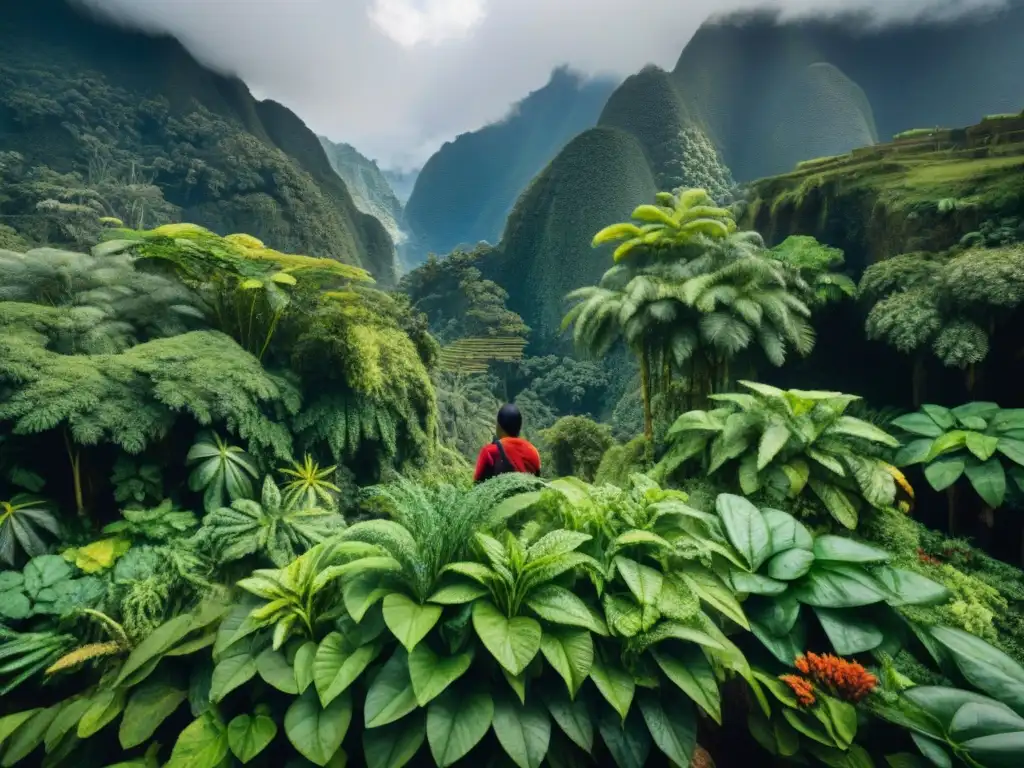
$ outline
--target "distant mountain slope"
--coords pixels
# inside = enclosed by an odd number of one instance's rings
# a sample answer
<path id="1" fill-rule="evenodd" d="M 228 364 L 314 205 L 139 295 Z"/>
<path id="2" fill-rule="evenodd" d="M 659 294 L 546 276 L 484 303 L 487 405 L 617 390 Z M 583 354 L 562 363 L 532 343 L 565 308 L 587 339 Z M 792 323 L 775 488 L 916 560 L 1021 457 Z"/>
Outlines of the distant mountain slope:
<path id="1" fill-rule="evenodd" d="M 483 240 L 496 242 L 516 200 L 529 183 L 575 135 L 594 126 L 614 83 L 585 80 L 563 68 L 554 72 L 548 84 L 519 102 L 504 120 L 458 137 L 455 141 L 445 144 L 423 167 L 406 208 L 406 220 L 418 240 L 418 255 L 421 260 L 427 252 L 446 253 L 461 244 L 474 244 Z"/>
<path id="2" fill-rule="evenodd" d="M 117 28 L 62 0 L 5 3 L 0 32 L 0 152 L 10 153 L 0 167 L 6 194 L 0 198 L 0 215 L 31 240 L 70 240 L 75 232 L 67 217 L 91 210 L 148 227 L 166 220 L 186 219 L 223 233 L 245 231 L 278 248 L 334 258 L 368 268 L 387 285 L 395 279 L 394 247 L 380 222 L 358 210 L 313 133 L 290 110 L 272 101 L 257 102 L 243 82 L 202 67 L 175 39 Z M 41 213 L 34 195 L 54 197 L 64 218 Z M 62 202 L 71 190 L 79 192 L 79 200 Z"/>
<path id="3" fill-rule="evenodd" d="M 420 170 L 401 171 L 392 169 L 385 169 L 382 172 L 400 203 L 405 206 L 410 198 L 419 175 Z"/>
<path id="4" fill-rule="evenodd" d="M 334 143 L 321 135 L 319 139 L 332 166 L 345 183 L 357 207 L 363 212 L 374 216 L 382 223 L 396 245 L 400 245 L 407 237 L 403 230 L 404 215 L 401 204 L 387 179 L 375 162 L 364 156 L 354 147 L 345 143 Z"/>
<path id="5" fill-rule="evenodd" d="M 543 350 L 555 345 L 565 308 L 564 295 L 573 289 L 596 281 L 611 264 L 611 246 L 591 249 L 592 235 L 609 223 L 628 219 L 638 200 L 652 199 L 657 189 L 639 140 L 622 130 L 596 127 L 574 138 L 521 196 L 509 218 L 501 244 L 489 257 L 483 271 L 510 292 L 508 307 L 519 314 L 532 330 L 531 341 Z"/>

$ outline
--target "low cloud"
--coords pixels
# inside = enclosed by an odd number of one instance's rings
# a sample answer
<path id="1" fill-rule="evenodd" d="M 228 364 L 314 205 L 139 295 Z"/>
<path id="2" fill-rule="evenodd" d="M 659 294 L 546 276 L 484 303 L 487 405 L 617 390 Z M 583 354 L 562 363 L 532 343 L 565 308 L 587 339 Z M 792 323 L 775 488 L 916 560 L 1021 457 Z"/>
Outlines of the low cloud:
<path id="1" fill-rule="evenodd" d="M 296 111 L 315 131 L 353 144 L 386 167 L 413 167 L 423 162 L 442 142 L 501 117 L 523 95 L 544 85 L 552 69 L 565 63 L 586 74 L 624 77 L 650 62 L 671 69 L 692 33 L 711 15 L 755 8 L 777 9 L 785 18 L 864 12 L 875 23 L 895 23 L 928 18 L 943 20 L 1001 6 L 1005 0 L 721 0 L 709 4 L 685 0 L 649 0 L 639 5 L 631 0 L 145 0 L 82 0 L 123 22 L 174 34 L 203 62 L 242 77 L 259 97 L 276 99 Z"/>

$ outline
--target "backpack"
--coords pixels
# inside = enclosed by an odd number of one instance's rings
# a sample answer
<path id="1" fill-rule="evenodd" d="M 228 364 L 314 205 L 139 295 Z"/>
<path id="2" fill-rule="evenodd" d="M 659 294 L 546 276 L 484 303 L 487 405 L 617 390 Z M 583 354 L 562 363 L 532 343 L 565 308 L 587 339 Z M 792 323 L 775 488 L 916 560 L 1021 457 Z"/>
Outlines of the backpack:
<path id="1" fill-rule="evenodd" d="M 492 477 L 508 473 L 513 473 L 518 471 L 508 458 L 500 439 L 496 438 L 493 442 L 497 449 L 498 457 L 495 461 L 492 469 L 490 475 Z"/>

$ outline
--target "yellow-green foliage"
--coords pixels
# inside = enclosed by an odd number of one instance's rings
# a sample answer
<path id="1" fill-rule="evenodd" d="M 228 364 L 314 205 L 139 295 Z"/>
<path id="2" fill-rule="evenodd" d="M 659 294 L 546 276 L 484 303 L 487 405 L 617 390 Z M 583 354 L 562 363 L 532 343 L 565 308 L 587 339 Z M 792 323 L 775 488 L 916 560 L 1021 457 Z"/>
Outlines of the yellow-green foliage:
<path id="1" fill-rule="evenodd" d="M 799 170 L 809 169 L 837 161 L 844 158 L 849 157 L 849 155 L 831 155 L 833 156 L 828 156 L 804 160 L 797 163 L 796 168 Z"/>
<path id="2" fill-rule="evenodd" d="M 903 131 L 894 135 L 894 140 L 898 140 L 910 138 L 921 137 L 935 134 L 943 129 L 937 127 L 935 128 L 916 128 Z"/>
<path id="3" fill-rule="evenodd" d="M 644 472 L 648 467 L 647 456 L 648 452 L 646 439 L 641 435 L 623 445 L 617 444 L 610 447 L 603 456 L 594 477 L 594 485 L 612 485 L 626 490 L 630 487 L 629 480 L 631 475 Z"/>
<path id="4" fill-rule="evenodd" d="M 610 427 L 582 416 L 568 416 L 560 419 L 551 427 L 540 433 L 542 444 L 550 458 L 554 474 L 561 477 L 576 476 L 588 482 L 593 480 L 604 455 L 614 443 Z"/>

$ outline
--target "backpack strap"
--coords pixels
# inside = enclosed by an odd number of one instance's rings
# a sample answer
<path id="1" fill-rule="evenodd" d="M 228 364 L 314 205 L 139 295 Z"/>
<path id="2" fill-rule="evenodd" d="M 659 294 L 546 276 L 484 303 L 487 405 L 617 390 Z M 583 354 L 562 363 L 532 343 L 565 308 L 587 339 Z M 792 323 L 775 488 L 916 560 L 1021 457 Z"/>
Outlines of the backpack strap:
<path id="1" fill-rule="evenodd" d="M 500 439 L 496 438 L 493 442 L 499 455 L 499 460 L 495 462 L 494 471 L 494 475 L 504 474 L 517 471 L 514 466 L 508 458 Z"/>

